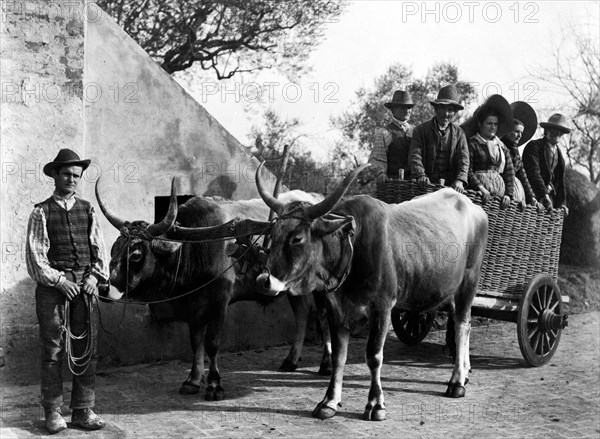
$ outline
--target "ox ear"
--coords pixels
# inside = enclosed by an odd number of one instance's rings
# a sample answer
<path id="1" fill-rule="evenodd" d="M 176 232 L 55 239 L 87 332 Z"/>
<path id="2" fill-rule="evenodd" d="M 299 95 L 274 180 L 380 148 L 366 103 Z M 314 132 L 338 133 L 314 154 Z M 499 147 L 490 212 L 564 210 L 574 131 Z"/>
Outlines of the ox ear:
<path id="1" fill-rule="evenodd" d="M 162 239 L 152 239 L 152 250 L 160 254 L 168 254 L 173 253 L 178 250 L 179 250 L 183 243 L 180 242 L 170 241 Z"/>
<path id="2" fill-rule="evenodd" d="M 350 229 L 354 229 L 355 223 L 353 216 L 342 216 L 329 213 L 313 221 L 311 227 L 311 233 L 317 236 L 322 236 L 332 234 L 339 231 L 347 231 Z"/>

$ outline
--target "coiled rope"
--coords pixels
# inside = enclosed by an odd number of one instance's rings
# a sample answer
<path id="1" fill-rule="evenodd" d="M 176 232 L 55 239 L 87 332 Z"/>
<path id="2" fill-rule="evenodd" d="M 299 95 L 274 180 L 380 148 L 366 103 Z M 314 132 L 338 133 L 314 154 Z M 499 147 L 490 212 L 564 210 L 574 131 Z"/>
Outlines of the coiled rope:
<path id="1" fill-rule="evenodd" d="M 97 297 L 94 295 L 89 295 L 85 293 L 81 293 L 87 309 L 87 316 L 86 327 L 81 334 L 74 334 L 71 329 L 71 302 L 67 300 L 65 306 L 65 310 L 64 323 L 62 327 L 65 337 L 65 348 L 69 369 L 73 375 L 80 376 L 84 374 L 87 370 L 91 360 L 94 355 L 94 347 L 96 342 L 97 332 L 97 324 L 96 320 L 93 316 L 94 312 L 94 299 L 97 307 Z M 73 342 L 87 339 L 84 352 L 77 356 L 74 353 L 74 349 Z"/>

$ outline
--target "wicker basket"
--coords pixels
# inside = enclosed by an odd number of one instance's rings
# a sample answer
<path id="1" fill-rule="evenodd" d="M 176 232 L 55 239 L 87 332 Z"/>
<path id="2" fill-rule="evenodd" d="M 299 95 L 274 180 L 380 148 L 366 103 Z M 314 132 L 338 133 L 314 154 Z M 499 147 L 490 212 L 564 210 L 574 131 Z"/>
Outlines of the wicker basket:
<path id="1" fill-rule="evenodd" d="M 514 300 L 519 300 L 533 277 L 538 274 L 549 274 L 556 282 L 558 273 L 558 266 L 564 214 L 563 210 L 554 210 L 550 213 L 539 211 L 534 207 L 528 206 L 522 209 L 514 201 L 508 209 L 500 210 L 500 200 L 495 198 L 484 206 L 479 192 L 467 191 L 467 196 L 476 204 L 481 205 L 488 215 L 489 223 L 488 241 L 478 288 L 478 295 Z M 440 185 L 431 185 L 421 190 L 414 181 L 389 180 L 384 184 L 378 184 L 376 198 L 388 203 L 401 203 L 417 196 L 436 191 L 444 187 Z"/>

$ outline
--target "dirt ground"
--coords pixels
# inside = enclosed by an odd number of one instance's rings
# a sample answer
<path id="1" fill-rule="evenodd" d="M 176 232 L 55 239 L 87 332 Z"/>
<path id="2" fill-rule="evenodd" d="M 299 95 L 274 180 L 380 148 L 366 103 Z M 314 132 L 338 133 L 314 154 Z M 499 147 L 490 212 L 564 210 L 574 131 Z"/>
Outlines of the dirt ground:
<path id="1" fill-rule="evenodd" d="M 202 394 L 181 396 L 177 389 L 187 375 L 190 363 L 175 361 L 101 370 L 97 383 L 97 409 L 109 424 L 104 430 L 89 432 L 70 428 L 53 437 L 84 438 L 149 438 L 346 437 L 421 437 L 425 438 L 490 437 L 532 438 L 537 437 L 600 437 L 600 311 L 571 316 L 555 356 L 547 365 L 537 368 L 527 367 L 520 353 L 514 324 L 502 323 L 473 327 L 471 343 L 472 371 L 465 398 L 452 400 L 442 396 L 452 368 L 442 351 L 443 332 L 433 332 L 417 347 L 405 347 L 390 332 L 385 348 L 382 376 L 387 408 L 387 421 L 369 422 L 361 420 L 369 385 L 369 373 L 364 361 L 365 338 L 352 339 L 345 374 L 343 407 L 333 419 L 321 422 L 309 415 L 326 390 L 328 378 L 316 375 L 321 349 L 317 346 L 306 346 L 301 367 L 294 373 L 281 373 L 276 371 L 287 352 L 287 346 L 255 351 L 222 354 L 219 362 L 227 399 L 219 402 L 206 402 Z M 39 386 L 6 386 L 2 391 L 2 438 L 31 438 L 45 435 L 43 416 L 38 404 Z M 69 409 L 63 411 L 69 420 Z"/>

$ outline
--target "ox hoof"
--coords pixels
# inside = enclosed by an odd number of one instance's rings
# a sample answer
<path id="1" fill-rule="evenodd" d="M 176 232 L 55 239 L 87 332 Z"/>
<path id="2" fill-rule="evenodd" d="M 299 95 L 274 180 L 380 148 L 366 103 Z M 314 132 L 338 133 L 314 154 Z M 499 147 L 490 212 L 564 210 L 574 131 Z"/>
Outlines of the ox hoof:
<path id="1" fill-rule="evenodd" d="M 331 362 L 322 362 L 319 369 L 318 374 L 324 376 L 330 376 L 332 373 L 332 366 Z"/>
<path id="2" fill-rule="evenodd" d="M 208 401 L 220 401 L 224 399 L 224 390 L 220 385 L 215 387 L 213 386 L 206 387 L 205 398 Z"/>
<path id="3" fill-rule="evenodd" d="M 386 419 L 386 410 L 381 406 L 383 405 L 378 404 L 373 407 L 368 403 L 363 414 L 363 420 L 370 421 L 382 421 Z"/>
<path id="4" fill-rule="evenodd" d="M 465 396 L 466 392 L 465 387 L 458 384 L 449 384 L 447 389 L 445 393 L 445 396 L 453 398 L 460 398 Z"/>
<path id="5" fill-rule="evenodd" d="M 328 406 L 324 405 L 323 403 L 319 403 L 315 408 L 312 413 L 312 417 L 314 417 L 323 420 L 331 418 L 337 413 L 337 410 Z M 337 405 L 341 406 L 341 404 Z"/>
<path id="6" fill-rule="evenodd" d="M 179 390 L 180 395 L 181 394 L 195 394 L 199 392 L 200 386 L 195 384 L 188 380 L 186 380 L 181 386 Z"/>
<path id="7" fill-rule="evenodd" d="M 279 368 L 280 373 L 281 372 L 294 372 L 297 368 L 297 364 L 292 363 L 291 361 L 286 358 L 282 364 Z"/>
<path id="8" fill-rule="evenodd" d="M 464 386 L 465 386 L 469 383 L 469 379 L 467 376 L 465 379 Z M 447 384 L 449 387 L 452 386 L 452 383 L 449 381 Z"/>

